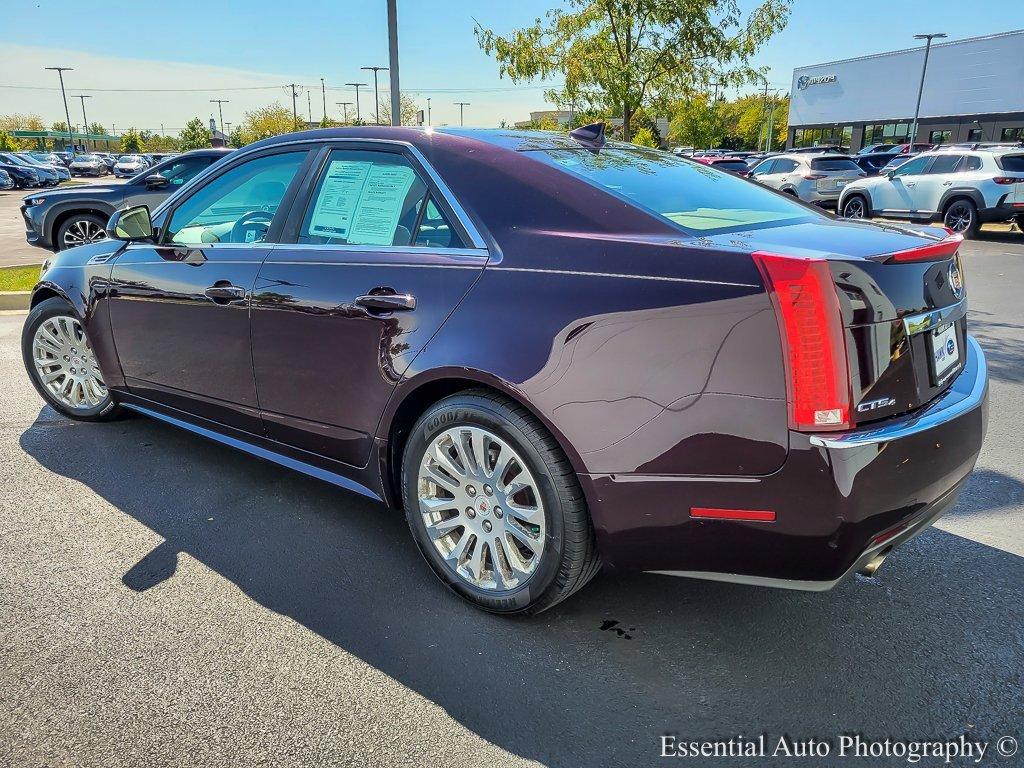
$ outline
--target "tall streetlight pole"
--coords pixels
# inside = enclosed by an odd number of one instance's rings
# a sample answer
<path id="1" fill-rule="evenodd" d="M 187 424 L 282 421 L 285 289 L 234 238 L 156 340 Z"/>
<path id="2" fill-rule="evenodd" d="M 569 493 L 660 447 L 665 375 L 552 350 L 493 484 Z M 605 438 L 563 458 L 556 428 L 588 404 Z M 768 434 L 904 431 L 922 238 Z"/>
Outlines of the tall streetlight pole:
<path id="1" fill-rule="evenodd" d="M 460 126 L 464 125 L 464 106 L 470 106 L 471 104 L 467 102 L 458 102 L 454 103 L 460 107 Z"/>
<path id="2" fill-rule="evenodd" d="M 431 98 L 428 96 L 426 100 L 427 104 L 427 121 L 429 127 L 431 124 Z"/>
<path id="3" fill-rule="evenodd" d="M 88 95 L 75 95 L 71 98 L 79 98 L 81 102 L 83 117 L 83 123 L 85 127 L 85 133 L 88 134 L 89 132 L 88 127 L 89 125 L 87 120 L 85 107 L 84 104 L 84 99 L 92 97 Z M 87 138 L 86 140 L 86 148 L 87 146 Z M 94 142 L 94 148 L 96 145 Z"/>
<path id="4" fill-rule="evenodd" d="M 389 41 L 390 89 L 391 111 L 391 126 L 401 126 L 401 101 L 399 71 L 397 18 L 397 0 L 387 0 L 388 35 Z"/>
<path id="5" fill-rule="evenodd" d="M 926 40 L 926 45 L 921 77 L 911 134 L 909 138 L 910 144 L 910 150 L 913 151 L 913 146 L 916 141 L 917 136 L 919 115 L 931 44 L 933 39 L 939 39 L 947 37 L 946 33 L 915 34 L 913 39 Z"/>
<path id="6" fill-rule="evenodd" d="M 211 99 L 209 103 L 218 103 L 218 108 L 220 121 L 220 129 L 221 133 L 224 133 L 224 123 L 222 109 L 222 103 L 229 103 L 229 100 L 215 99 Z"/>
<path id="7" fill-rule="evenodd" d="M 44 69 L 58 72 L 65 109 L 68 131 L 69 144 L 73 147 L 74 143 L 66 94 L 63 81 L 63 71 L 73 71 L 73 68 L 63 67 L 47 67 Z"/>
<path id="8" fill-rule="evenodd" d="M 360 107 L 360 100 L 359 87 L 367 87 L 368 84 L 364 83 L 346 83 L 347 86 L 355 87 L 356 91 L 356 103 L 355 101 L 357 115 L 356 118 L 357 121 L 361 120 Z"/>
<path id="9" fill-rule="evenodd" d="M 369 71 L 373 71 L 374 77 L 374 89 L 375 103 L 374 118 L 375 124 L 380 125 L 379 116 L 378 76 L 378 72 L 384 70 L 388 70 L 388 67 L 383 67 L 374 66 L 370 67 L 361 67 L 361 70 Z"/>
<path id="10" fill-rule="evenodd" d="M 352 106 L 352 102 L 336 102 L 336 106 L 343 106 L 343 123 L 348 123 L 348 106 Z"/>
<path id="11" fill-rule="evenodd" d="M 326 125 L 326 117 L 327 119 L 326 110 L 326 98 L 325 81 L 323 77 L 321 77 L 322 94 L 323 104 L 323 121 Z"/>

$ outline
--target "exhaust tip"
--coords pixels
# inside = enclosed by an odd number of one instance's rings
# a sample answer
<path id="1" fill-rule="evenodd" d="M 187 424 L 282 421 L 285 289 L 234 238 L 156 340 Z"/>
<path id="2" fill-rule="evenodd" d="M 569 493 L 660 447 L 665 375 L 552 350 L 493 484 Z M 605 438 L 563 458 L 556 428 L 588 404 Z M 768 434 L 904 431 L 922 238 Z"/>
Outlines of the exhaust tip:
<path id="1" fill-rule="evenodd" d="M 873 557 L 858 570 L 859 574 L 866 577 L 870 577 L 874 576 L 892 550 L 892 547 L 887 547 Z"/>

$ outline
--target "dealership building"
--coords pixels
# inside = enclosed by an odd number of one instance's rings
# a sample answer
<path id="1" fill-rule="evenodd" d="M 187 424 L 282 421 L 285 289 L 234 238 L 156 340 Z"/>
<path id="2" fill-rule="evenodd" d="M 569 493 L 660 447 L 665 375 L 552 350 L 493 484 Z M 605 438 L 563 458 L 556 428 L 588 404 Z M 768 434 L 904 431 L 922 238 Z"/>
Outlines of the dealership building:
<path id="1" fill-rule="evenodd" d="M 793 71 L 787 139 L 787 148 L 838 144 L 854 151 L 873 143 L 904 143 L 910 139 L 925 52 L 924 44 L 914 48 L 798 68 Z M 922 96 L 916 141 L 930 143 L 1024 141 L 1024 30 L 946 42 L 932 42 Z"/>

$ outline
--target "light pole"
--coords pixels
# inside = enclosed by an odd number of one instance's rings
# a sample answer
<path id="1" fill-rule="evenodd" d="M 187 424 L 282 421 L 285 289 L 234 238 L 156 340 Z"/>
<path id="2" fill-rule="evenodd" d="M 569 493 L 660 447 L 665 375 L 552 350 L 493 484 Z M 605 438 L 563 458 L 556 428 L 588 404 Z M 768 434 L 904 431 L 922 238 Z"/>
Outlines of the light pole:
<path id="1" fill-rule="evenodd" d="M 371 66 L 369 67 L 361 67 L 361 70 L 368 71 L 373 71 L 374 78 L 375 111 L 374 109 L 375 124 L 380 125 L 379 116 L 378 76 L 378 72 L 384 70 L 388 70 L 388 67 Z"/>
<path id="2" fill-rule="evenodd" d="M 323 77 L 321 77 L 322 94 L 323 104 L 323 121 L 326 125 L 326 97 L 325 82 Z"/>
<path id="3" fill-rule="evenodd" d="M 81 102 L 83 117 L 83 123 L 85 127 L 85 132 L 88 136 L 89 131 L 88 128 L 89 125 L 87 120 L 85 107 L 84 104 L 84 99 L 92 97 L 88 95 L 76 95 L 71 98 L 79 98 Z M 86 149 L 87 147 L 87 138 L 86 140 Z M 94 149 L 96 145 L 94 142 Z"/>
<path id="4" fill-rule="evenodd" d="M 346 83 L 347 86 L 355 87 L 356 91 L 356 103 L 355 101 L 357 115 L 355 120 L 359 121 L 361 120 L 360 105 L 360 100 L 359 87 L 367 87 L 368 84 L 364 83 Z"/>
<path id="5" fill-rule="evenodd" d="M 914 35 L 913 37 L 918 40 L 925 39 L 926 43 L 925 53 L 914 119 L 911 134 L 909 138 L 910 144 L 910 150 L 913 151 L 913 146 L 916 141 L 917 136 L 919 115 L 931 44 L 933 39 L 939 39 L 947 37 L 946 33 L 929 33 Z"/>
<path id="6" fill-rule="evenodd" d="M 401 101 L 399 72 L 397 17 L 397 0 L 387 0 L 388 35 L 389 41 L 390 89 L 391 111 L 391 126 L 400 126 L 402 122 L 401 117 Z"/>
<path id="7" fill-rule="evenodd" d="M 222 103 L 229 103 L 229 100 L 211 99 L 209 103 L 217 103 L 218 107 L 220 122 L 220 130 L 223 135 L 224 132 L 224 125 L 222 109 Z"/>
<path id="8" fill-rule="evenodd" d="M 427 96 L 426 102 L 427 100 L 427 118 L 428 126 L 432 125 L 431 124 L 431 98 Z"/>
<path id="9" fill-rule="evenodd" d="M 710 82 L 707 84 L 714 87 L 714 94 L 712 104 L 712 116 L 714 120 L 717 116 L 718 87 L 723 84 L 718 82 Z M 712 147 L 714 137 L 713 132 L 714 128 L 713 126 L 712 135 L 709 139 L 709 150 L 714 148 Z"/>
<path id="10" fill-rule="evenodd" d="M 470 106 L 471 104 L 467 102 L 456 102 L 455 104 L 460 107 L 460 126 L 464 126 L 464 106 Z"/>
<path id="11" fill-rule="evenodd" d="M 65 109 L 68 131 L 69 144 L 72 146 L 74 145 L 72 130 L 66 94 L 63 81 L 63 71 L 73 71 L 73 68 L 63 67 L 47 67 L 44 69 L 58 72 Z"/>
<path id="12" fill-rule="evenodd" d="M 343 115 L 344 113 L 343 123 L 348 124 L 348 110 L 347 112 L 348 106 L 352 106 L 352 102 L 336 102 L 336 106 L 343 106 Z"/>

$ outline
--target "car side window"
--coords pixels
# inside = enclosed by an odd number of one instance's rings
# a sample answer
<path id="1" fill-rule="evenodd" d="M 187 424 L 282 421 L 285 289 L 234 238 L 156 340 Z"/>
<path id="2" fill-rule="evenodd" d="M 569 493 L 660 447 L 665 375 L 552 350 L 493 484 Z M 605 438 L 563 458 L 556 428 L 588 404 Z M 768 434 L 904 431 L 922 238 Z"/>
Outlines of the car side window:
<path id="1" fill-rule="evenodd" d="M 187 245 L 224 243 L 254 244 L 264 242 L 286 192 L 306 156 L 308 151 L 296 151 L 262 156 L 243 163 L 209 181 L 179 205 L 172 214 L 166 228 L 164 242 Z"/>
<path id="2" fill-rule="evenodd" d="M 775 161 L 775 165 L 772 172 L 776 174 L 791 173 L 797 168 L 798 164 L 795 160 L 789 159 L 779 159 Z"/>
<path id="3" fill-rule="evenodd" d="M 770 174 L 775 163 L 774 159 L 767 159 L 758 164 L 752 169 L 751 174 L 766 175 Z"/>
<path id="4" fill-rule="evenodd" d="M 427 186 L 404 156 L 394 152 L 361 150 L 333 150 L 328 157 L 306 211 L 298 238 L 298 243 L 315 244 L 405 246 L 413 244 L 415 232 L 423 209 L 428 193 Z M 427 214 L 423 232 L 442 216 L 438 213 L 433 219 Z"/>
<path id="5" fill-rule="evenodd" d="M 415 246 L 429 247 L 460 248 L 464 245 L 447 218 L 435 204 L 434 199 L 430 197 L 417 227 L 414 242 Z"/>
<path id="6" fill-rule="evenodd" d="M 211 164 L 213 158 L 199 156 L 201 157 L 188 157 L 177 160 L 157 172 L 167 179 L 170 186 L 174 187 L 183 185 Z"/>
<path id="7" fill-rule="evenodd" d="M 925 168 L 931 160 L 931 157 L 916 157 L 905 162 L 892 171 L 894 176 L 898 176 L 915 175 L 923 173 Z"/>
<path id="8" fill-rule="evenodd" d="M 946 174 L 953 173 L 964 158 L 960 155 L 952 154 L 946 155 L 939 155 L 935 157 L 934 161 L 927 171 L 928 175 L 939 174 Z"/>
<path id="9" fill-rule="evenodd" d="M 966 156 L 963 164 L 958 168 L 958 172 L 964 172 L 981 170 L 982 166 L 981 158 L 974 156 Z"/>

